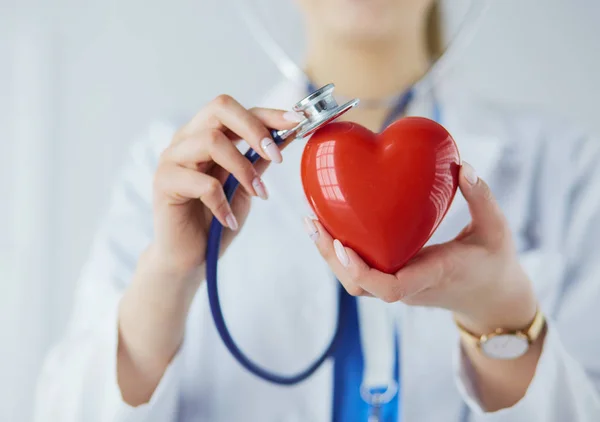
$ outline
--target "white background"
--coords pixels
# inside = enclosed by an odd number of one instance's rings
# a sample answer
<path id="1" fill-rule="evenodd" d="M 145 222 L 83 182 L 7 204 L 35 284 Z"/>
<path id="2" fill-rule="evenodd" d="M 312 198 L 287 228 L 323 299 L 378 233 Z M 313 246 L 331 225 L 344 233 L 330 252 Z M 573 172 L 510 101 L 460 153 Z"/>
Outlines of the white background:
<path id="1" fill-rule="evenodd" d="M 96 0 L 0 0 L 0 421 L 29 421 L 31 394 L 42 357 L 51 343 L 61 334 L 69 314 L 74 286 L 96 225 L 106 205 L 108 192 L 129 142 L 153 119 L 188 115 L 218 93 L 228 92 L 247 104 L 270 87 L 279 74 L 267 58 L 249 38 L 246 29 L 228 15 L 225 0 Z M 600 111 L 597 106 L 600 95 L 600 2 L 592 0 L 495 0 L 477 36 L 458 65 L 459 82 L 487 96 L 518 103 L 533 104 L 560 113 L 593 133 L 600 134 Z"/>

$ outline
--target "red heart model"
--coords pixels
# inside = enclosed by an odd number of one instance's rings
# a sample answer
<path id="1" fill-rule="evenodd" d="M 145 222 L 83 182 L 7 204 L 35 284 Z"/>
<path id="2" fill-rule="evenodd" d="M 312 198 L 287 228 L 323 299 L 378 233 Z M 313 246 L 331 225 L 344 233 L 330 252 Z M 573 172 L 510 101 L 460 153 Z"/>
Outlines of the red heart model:
<path id="1" fill-rule="evenodd" d="M 334 122 L 317 131 L 308 142 L 302 155 L 301 172 L 304 192 L 318 219 L 332 236 L 357 252 L 370 266 L 387 273 L 395 273 L 425 245 L 442 220 L 450 206 L 457 189 L 460 160 L 458 149 L 452 137 L 444 127 L 429 119 L 417 117 L 407 117 L 397 121 L 380 134 L 376 134 L 356 123 Z"/>

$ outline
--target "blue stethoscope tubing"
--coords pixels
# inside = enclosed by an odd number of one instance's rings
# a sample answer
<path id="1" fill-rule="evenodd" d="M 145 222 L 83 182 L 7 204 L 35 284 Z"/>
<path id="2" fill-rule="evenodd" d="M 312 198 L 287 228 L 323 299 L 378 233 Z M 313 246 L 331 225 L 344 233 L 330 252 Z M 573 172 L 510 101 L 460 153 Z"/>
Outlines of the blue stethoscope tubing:
<path id="1" fill-rule="evenodd" d="M 222 224 L 214 217 L 209 228 L 207 244 L 206 264 L 207 290 L 211 312 L 216 328 L 222 340 L 229 351 L 240 364 L 251 373 L 264 380 L 281 385 L 292 385 L 302 382 L 311 376 L 333 352 L 336 348 L 340 331 L 341 323 L 344 319 L 345 302 L 348 300 L 343 294 L 342 288 L 338 292 L 338 310 L 336 330 L 329 344 L 320 356 L 304 370 L 294 375 L 282 375 L 273 373 L 263 368 L 248 358 L 236 344 L 227 328 L 220 303 L 217 276 L 217 265 L 223 229 Z M 227 200 L 231 202 L 240 182 L 230 173 L 223 187 Z M 253 164 L 261 157 L 251 148 L 244 156 Z M 271 133 L 274 140 L 278 145 L 284 142 L 274 129 Z"/>
<path id="2" fill-rule="evenodd" d="M 228 350 L 239 363 L 249 372 L 262 379 L 280 385 L 293 385 L 304 381 L 317 371 L 327 358 L 333 355 L 338 343 L 346 309 L 350 306 L 351 297 L 345 294 L 340 284 L 338 295 L 338 309 L 336 327 L 330 342 L 322 353 L 304 370 L 294 375 L 286 375 L 276 374 L 267 370 L 254 362 L 245 355 L 233 339 L 227 327 L 223 314 L 220 302 L 217 278 L 217 266 L 223 229 L 222 224 L 214 217 L 209 228 L 207 244 L 206 262 L 207 292 L 211 313 L 218 333 Z M 413 90 L 408 90 L 399 100 L 397 104 L 390 113 L 383 126 L 385 128 L 403 114 L 413 98 L 414 94 Z M 227 199 L 230 203 L 240 182 L 230 173 L 223 187 Z M 253 164 L 261 157 L 254 150 L 249 149 L 245 156 Z M 283 141 L 274 129 L 271 134 L 276 144 L 280 145 Z M 435 101 L 434 118 L 439 122 L 439 109 Z M 307 90 L 312 93 L 317 89 L 310 83 Z"/>

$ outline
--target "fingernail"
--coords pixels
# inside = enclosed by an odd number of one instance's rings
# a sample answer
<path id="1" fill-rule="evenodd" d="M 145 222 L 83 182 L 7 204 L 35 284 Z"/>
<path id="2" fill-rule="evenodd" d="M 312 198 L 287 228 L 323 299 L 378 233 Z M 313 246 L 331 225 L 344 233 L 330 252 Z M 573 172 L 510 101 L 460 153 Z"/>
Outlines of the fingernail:
<path id="1" fill-rule="evenodd" d="M 340 263 L 346 268 L 349 264 L 349 258 L 346 252 L 344 247 L 340 241 L 336 239 L 335 239 L 333 243 L 335 252 Z"/>
<path id="2" fill-rule="evenodd" d="M 477 174 L 475 170 L 469 163 L 465 162 L 463 162 L 463 172 L 465 177 L 469 184 L 474 185 L 478 182 L 478 178 Z"/>
<path id="3" fill-rule="evenodd" d="M 238 222 L 236 218 L 233 213 L 229 213 L 225 218 L 225 220 L 229 228 L 234 231 L 238 229 Z"/>
<path id="4" fill-rule="evenodd" d="M 276 163 L 282 163 L 282 157 L 281 152 L 279 148 L 273 139 L 269 138 L 266 138 L 261 141 L 260 145 L 263 150 L 272 161 Z"/>
<path id="5" fill-rule="evenodd" d="M 302 114 L 292 111 L 287 111 L 283 116 L 285 120 L 292 122 L 297 122 L 297 123 L 301 122 L 305 120 L 305 118 Z"/>
<path id="6" fill-rule="evenodd" d="M 255 191 L 260 198 L 264 200 L 268 199 L 268 193 L 264 184 L 261 178 L 256 176 L 252 182 L 252 185 Z"/>
<path id="7" fill-rule="evenodd" d="M 308 217 L 304 217 L 304 224 L 305 230 L 313 242 L 317 241 L 319 237 L 319 232 L 312 218 Z"/>

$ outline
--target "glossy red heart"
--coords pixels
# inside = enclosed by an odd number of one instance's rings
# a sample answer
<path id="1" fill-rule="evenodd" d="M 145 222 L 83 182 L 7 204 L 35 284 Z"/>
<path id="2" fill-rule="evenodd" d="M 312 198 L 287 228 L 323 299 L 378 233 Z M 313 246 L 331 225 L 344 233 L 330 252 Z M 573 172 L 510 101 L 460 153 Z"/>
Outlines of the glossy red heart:
<path id="1" fill-rule="evenodd" d="M 397 121 L 380 134 L 376 134 L 356 123 L 334 122 L 317 131 L 308 141 L 302 157 L 301 172 L 304 192 L 318 219 L 332 236 L 357 252 L 370 266 L 387 273 L 395 273 L 424 246 L 439 225 L 450 206 L 457 189 L 460 160 L 458 149 L 452 137 L 444 127 L 429 119 L 417 117 L 407 117 Z"/>

